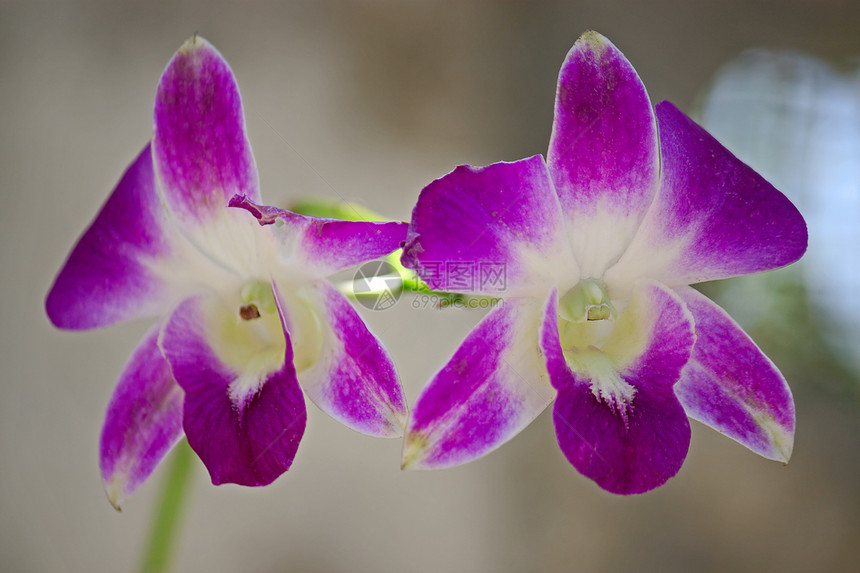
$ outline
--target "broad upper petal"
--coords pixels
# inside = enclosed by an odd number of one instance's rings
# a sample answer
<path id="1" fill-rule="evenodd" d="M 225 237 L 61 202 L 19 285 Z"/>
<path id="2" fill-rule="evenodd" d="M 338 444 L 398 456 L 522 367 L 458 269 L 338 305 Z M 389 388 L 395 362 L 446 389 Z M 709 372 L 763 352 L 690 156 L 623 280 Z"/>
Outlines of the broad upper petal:
<path id="1" fill-rule="evenodd" d="M 404 266 L 416 270 L 431 289 L 458 292 L 509 296 L 546 292 L 546 282 L 554 282 L 557 276 L 569 275 L 569 282 L 575 282 L 579 275 L 567 245 L 559 205 L 542 158 L 535 156 L 511 163 L 502 162 L 485 167 L 462 166 L 424 187 L 414 208 L 402 259 Z"/>
<path id="2" fill-rule="evenodd" d="M 276 241 L 281 264 L 287 264 L 318 278 L 327 276 L 334 273 L 389 254 L 398 249 L 406 236 L 407 223 L 397 222 L 347 221 L 305 216 L 275 207 L 259 205 L 246 196 L 234 196 L 228 205 L 248 210 L 263 226 L 270 226 Z"/>
<path id="3" fill-rule="evenodd" d="M 181 222 L 189 225 L 210 220 L 226 207 L 233 194 L 243 194 L 259 202 L 259 182 L 255 163 L 247 136 L 241 98 L 236 80 L 230 67 L 217 50 L 203 38 L 195 35 L 180 48 L 168 64 L 159 83 L 155 99 L 153 153 L 160 189 L 169 208 Z"/>
<path id="4" fill-rule="evenodd" d="M 149 476 L 164 457 L 183 436 L 182 423 L 183 391 L 176 383 L 170 369 L 157 344 L 159 330 L 157 326 L 149 331 L 135 351 L 124 369 L 108 406 L 100 440 L 100 466 L 106 492 L 112 505 L 119 510 L 122 501 L 133 493 Z"/>
<path id="5" fill-rule="evenodd" d="M 171 255 L 174 246 L 168 237 L 166 220 L 155 186 L 151 153 L 148 144 L 127 170 L 91 225 L 78 241 L 58 275 L 46 299 L 46 311 L 53 324 L 60 328 L 79 330 L 104 326 L 136 318 L 161 314 L 169 303 L 169 287 L 158 270 Z"/>
<path id="6" fill-rule="evenodd" d="M 516 298 L 505 300 L 488 314 L 467 337 L 451 359 L 423 390 L 413 407 L 404 443 L 403 465 L 404 469 L 439 469 L 469 462 L 494 450 L 515 436 L 543 411 L 554 397 L 538 342 L 542 313 L 543 299 Z"/>
<path id="7" fill-rule="evenodd" d="M 637 278 L 652 277 L 672 286 L 685 285 L 778 268 L 798 260 L 807 248 L 807 230 L 802 216 L 788 199 L 749 167 L 735 157 L 703 129 L 667 101 L 657 106 L 663 161 L 663 177 L 660 190 L 635 239 L 617 265 L 606 273 L 605 280 L 611 289 L 621 290 Z"/>
<path id="8" fill-rule="evenodd" d="M 559 391 L 553 413 L 558 442 L 567 459 L 583 474 L 608 491 L 626 495 L 646 492 L 661 485 L 678 472 L 686 456 L 690 439 L 690 427 L 684 410 L 672 390 L 690 356 L 695 338 L 692 317 L 676 294 L 656 283 L 644 282 L 638 286 L 628 306 L 619 317 L 608 340 L 599 350 L 595 348 L 562 350 L 554 299 L 548 306 L 542 336 L 542 345 L 553 386 Z"/>
<path id="9" fill-rule="evenodd" d="M 297 359 L 298 379 L 310 399 L 325 412 L 348 427 L 369 435 L 381 437 L 402 437 L 407 414 L 407 406 L 394 365 L 385 348 L 369 330 L 348 299 L 326 281 L 319 281 L 296 292 L 295 299 L 305 303 L 316 318 L 321 339 L 318 350 L 314 351 L 313 360 L 303 369 Z M 308 323 L 295 321 L 290 327 L 293 340 L 306 336 L 314 336 L 313 332 L 302 332 Z"/>
<path id="10" fill-rule="evenodd" d="M 795 409 L 789 386 L 777 368 L 723 309 L 692 288 L 684 287 L 678 291 L 693 314 L 698 335 L 691 359 L 684 371 L 675 392 L 689 416 L 732 438 L 762 456 L 777 461 L 788 462 L 792 452 L 795 424 Z"/>
<path id="11" fill-rule="evenodd" d="M 660 163 L 656 119 L 645 87 L 631 64 L 609 40 L 595 32 L 586 32 L 570 50 L 559 74 L 553 127 L 547 158 L 550 173 L 568 223 L 574 252 L 584 277 L 600 277 L 605 269 L 621 255 L 633 237 L 657 189 Z"/>
<path id="12" fill-rule="evenodd" d="M 276 316 L 267 315 L 251 320 L 242 320 L 219 300 L 209 294 L 187 299 L 177 306 L 162 330 L 159 343 L 178 383 L 185 392 L 183 423 L 188 442 L 209 470 L 213 484 L 232 483 L 250 486 L 261 486 L 270 483 L 290 467 L 305 429 L 306 415 L 303 395 L 296 379 L 291 347 L 284 322 Z"/>

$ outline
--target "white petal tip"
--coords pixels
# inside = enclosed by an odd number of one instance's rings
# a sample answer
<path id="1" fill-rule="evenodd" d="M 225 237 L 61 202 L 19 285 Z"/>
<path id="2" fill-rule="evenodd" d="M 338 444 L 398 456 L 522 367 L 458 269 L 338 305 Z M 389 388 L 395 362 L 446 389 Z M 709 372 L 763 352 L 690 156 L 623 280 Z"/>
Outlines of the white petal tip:
<path id="1" fill-rule="evenodd" d="M 425 456 L 427 441 L 425 437 L 410 433 L 405 436 L 401 464 L 401 470 L 413 470 L 421 468 L 421 464 Z"/>
<path id="2" fill-rule="evenodd" d="M 109 502 L 116 511 L 121 513 L 122 511 L 121 503 L 125 501 L 120 496 L 120 488 L 115 487 L 110 484 L 106 484 L 105 488 L 105 492 Z"/>
<path id="3" fill-rule="evenodd" d="M 778 444 L 777 448 L 776 456 L 773 457 L 774 461 L 780 462 L 784 465 L 788 465 L 791 457 L 793 448 L 793 444 L 788 444 L 788 446 L 780 448 Z"/>
<path id="4" fill-rule="evenodd" d="M 404 437 L 406 422 L 408 418 L 408 412 L 397 410 L 390 408 L 383 418 L 377 418 L 367 423 L 357 424 L 348 420 L 340 419 L 341 422 L 351 428 L 363 434 L 373 437 L 389 439 L 398 439 Z"/>
<path id="5" fill-rule="evenodd" d="M 428 438 L 420 433 L 414 432 L 407 432 L 405 437 L 401 463 L 401 470 L 415 471 L 419 471 L 441 469 L 448 466 L 444 464 L 428 463 L 428 457 L 432 452 Z"/>
<path id="6" fill-rule="evenodd" d="M 766 453 L 758 452 L 768 459 L 787 465 L 792 455 L 794 443 L 794 434 L 793 430 L 787 430 L 774 420 L 767 418 L 763 421 L 759 421 L 760 425 L 770 436 L 770 451 Z"/>
<path id="7" fill-rule="evenodd" d="M 177 53 L 187 54 L 196 50 L 207 48 L 212 48 L 211 44 L 206 39 L 195 32 L 191 37 L 187 39 L 179 49 Z"/>
<path id="8" fill-rule="evenodd" d="M 404 437 L 404 431 L 401 426 L 393 425 L 387 425 L 387 426 L 378 431 L 368 432 L 362 432 L 371 436 L 386 439 L 399 439 Z"/>

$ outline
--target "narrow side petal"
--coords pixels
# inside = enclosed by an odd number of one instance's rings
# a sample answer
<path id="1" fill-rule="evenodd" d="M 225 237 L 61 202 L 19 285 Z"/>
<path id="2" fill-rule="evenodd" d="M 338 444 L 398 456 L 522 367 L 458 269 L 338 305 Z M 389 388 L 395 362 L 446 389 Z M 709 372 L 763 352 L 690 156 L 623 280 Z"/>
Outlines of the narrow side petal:
<path id="1" fill-rule="evenodd" d="M 53 324 L 60 328 L 79 330 L 105 326 L 132 319 L 160 314 L 168 303 L 168 288 L 156 269 L 171 255 L 172 248 L 165 228 L 166 220 L 156 191 L 150 149 L 148 144 L 125 173 L 91 225 L 78 241 L 58 275 L 46 299 L 46 311 Z"/>
<path id="2" fill-rule="evenodd" d="M 423 189 L 414 210 L 402 258 L 403 265 L 419 272 L 421 277 L 432 289 L 465 293 L 478 293 L 493 296 L 545 293 L 547 283 L 562 274 L 569 275 L 567 282 L 575 283 L 578 276 L 564 233 L 560 208 L 542 157 L 536 156 L 511 163 L 498 163 L 485 167 L 461 166 Z"/>
<path id="3" fill-rule="evenodd" d="M 112 505 L 116 508 L 146 480 L 160 462 L 183 436 L 182 421 L 183 391 L 176 383 L 170 370 L 157 345 L 158 326 L 149 331 L 133 354 L 123 371 L 108 407 L 100 441 L 100 466 L 106 492 Z"/>
<path id="4" fill-rule="evenodd" d="M 494 450 L 515 436 L 543 411 L 554 397 L 538 343 L 542 304 L 539 299 L 506 299 L 488 314 L 466 338 L 450 360 L 423 390 L 413 407 L 404 444 L 403 469 L 439 469 L 469 462 Z"/>
<path id="5" fill-rule="evenodd" d="M 686 287 L 678 290 L 694 317 L 698 335 L 691 359 L 684 372 L 675 392 L 689 416 L 726 435 L 766 458 L 787 463 L 792 453 L 795 424 L 795 409 L 789 386 L 777 368 L 723 309 L 692 288 Z"/>
<path id="6" fill-rule="evenodd" d="M 232 316 L 220 303 L 205 295 L 184 300 L 174 311 L 161 332 L 160 346 L 185 394 L 183 426 L 189 443 L 209 470 L 213 484 L 232 483 L 250 486 L 261 486 L 270 483 L 290 467 L 304 431 L 306 420 L 304 400 L 296 378 L 288 336 L 281 320 L 279 325 L 283 336 L 278 339 L 265 332 L 263 321 L 274 317 L 264 317 L 242 322 L 238 316 Z"/>
<path id="7" fill-rule="evenodd" d="M 657 189 L 660 165 L 656 120 L 646 89 L 632 65 L 610 41 L 596 32 L 586 32 L 570 50 L 559 74 L 553 127 L 547 157 L 549 170 L 569 225 L 574 252 L 584 277 L 600 277 L 605 269 L 621 255 L 633 237 Z"/>
<path id="8" fill-rule="evenodd" d="M 166 204 L 177 217 L 186 224 L 207 221 L 225 208 L 233 194 L 243 194 L 259 202 L 259 182 L 255 163 L 247 136 L 241 98 L 236 80 L 230 67 L 217 50 L 203 38 L 195 35 L 180 48 L 168 64 L 159 83 L 155 99 L 153 153 L 157 175 Z"/>
<path id="9" fill-rule="evenodd" d="M 642 493 L 660 486 L 679 471 L 687 454 L 690 438 L 690 427 L 684 410 L 673 392 L 673 388 L 690 356 L 695 337 L 691 315 L 677 295 L 656 283 L 640 283 L 629 305 L 619 318 L 608 340 L 600 349 L 561 349 L 554 301 L 549 305 L 542 333 L 542 346 L 552 382 L 558 392 L 553 414 L 559 446 L 572 465 L 607 491 L 625 495 Z"/>
<path id="10" fill-rule="evenodd" d="M 307 395 L 320 409 L 350 428 L 369 435 L 381 437 L 401 437 L 407 414 L 407 406 L 394 365 L 385 348 L 369 330 L 348 299 L 326 281 L 320 281 L 307 287 L 297 294 L 307 302 L 318 321 L 322 339 L 318 357 L 305 369 L 299 371 L 298 378 Z M 294 339 L 308 334 L 300 331 L 297 324 L 291 334 Z"/>
<path id="11" fill-rule="evenodd" d="M 703 129 L 667 101 L 657 106 L 663 161 L 663 178 L 660 190 L 633 243 L 615 267 L 608 271 L 605 278 L 608 285 L 623 285 L 637 278 L 652 277 L 672 286 L 685 285 L 778 268 L 798 260 L 807 248 L 807 228 L 802 216 L 788 199 L 749 167 L 740 161 Z"/>
<path id="12" fill-rule="evenodd" d="M 246 196 L 236 195 L 230 201 L 229 206 L 245 209 L 258 219 L 260 225 L 270 226 L 276 239 L 281 262 L 302 269 L 316 277 L 324 277 L 334 273 L 389 254 L 398 249 L 406 238 L 407 224 L 402 222 L 347 221 L 306 216 L 275 207 L 259 205 Z"/>

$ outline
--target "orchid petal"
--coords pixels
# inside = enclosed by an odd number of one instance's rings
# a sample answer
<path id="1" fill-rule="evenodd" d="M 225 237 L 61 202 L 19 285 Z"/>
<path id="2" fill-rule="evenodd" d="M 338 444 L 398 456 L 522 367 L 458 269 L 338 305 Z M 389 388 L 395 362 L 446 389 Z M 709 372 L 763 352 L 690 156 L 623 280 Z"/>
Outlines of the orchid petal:
<path id="1" fill-rule="evenodd" d="M 80 330 L 110 325 L 127 320 L 156 315 L 164 311 L 168 303 L 169 289 L 157 268 L 171 255 L 172 247 L 165 229 L 165 218 L 155 187 L 150 149 L 148 144 L 125 173 L 93 222 L 77 243 L 57 277 L 46 299 L 46 311 L 53 324 L 60 328 Z"/>
<path id="2" fill-rule="evenodd" d="M 599 277 L 607 267 L 619 257 L 632 239 L 657 189 L 660 163 L 656 120 L 645 87 L 631 64 L 609 40 L 595 32 L 586 32 L 570 50 L 559 74 L 553 127 L 547 157 L 550 172 L 570 230 L 573 249 L 583 277 Z"/>
<path id="3" fill-rule="evenodd" d="M 156 171 L 165 202 L 179 220 L 188 226 L 208 221 L 226 207 L 233 194 L 243 194 L 259 202 L 259 182 L 255 163 L 247 136 L 241 98 L 236 80 L 230 67 L 217 50 L 203 38 L 195 35 L 177 51 L 162 75 L 155 97 L 153 153 Z"/>
<path id="4" fill-rule="evenodd" d="M 152 328 L 136 349 L 122 373 L 107 410 L 100 443 L 100 467 L 107 495 L 112 505 L 119 510 L 122 500 L 131 495 L 149 476 L 158 464 L 183 436 L 182 423 L 183 391 L 175 382 L 168 364 L 162 356 L 157 344 L 158 328 Z"/>
<path id="5" fill-rule="evenodd" d="M 404 266 L 416 270 L 432 290 L 497 295 L 503 290 L 509 296 L 546 291 L 545 282 L 554 278 L 562 268 L 569 273 L 573 283 L 578 277 L 566 243 L 560 209 L 543 160 L 540 155 L 510 163 L 498 163 L 485 167 L 461 166 L 423 189 L 415 206 L 402 260 Z"/>
<path id="6" fill-rule="evenodd" d="M 185 392 L 183 425 L 189 444 L 209 470 L 213 484 L 232 483 L 260 487 L 271 482 L 290 467 L 304 431 L 306 419 L 304 400 L 296 378 L 291 347 L 283 318 L 265 316 L 246 321 L 228 312 L 221 302 L 210 296 L 202 295 L 185 300 L 177 306 L 161 332 L 160 344 L 178 383 Z M 278 321 L 275 326 L 264 321 Z"/>
<path id="7" fill-rule="evenodd" d="M 346 221 L 305 216 L 275 207 L 258 205 L 245 196 L 233 196 L 228 206 L 245 209 L 258 219 L 260 225 L 269 226 L 276 238 L 281 265 L 286 264 L 306 272 L 311 272 L 315 278 L 321 278 L 334 273 L 389 254 L 399 248 L 406 235 L 407 223 L 398 222 Z"/>
<path id="8" fill-rule="evenodd" d="M 698 335 L 691 359 L 684 371 L 675 391 L 688 415 L 726 435 L 766 458 L 787 463 L 792 453 L 795 422 L 794 404 L 789 387 L 780 372 L 724 310 L 692 288 L 684 287 L 678 291 L 694 316 Z"/>
<path id="9" fill-rule="evenodd" d="M 348 427 L 368 435 L 383 437 L 401 437 L 407 415 L 407 407 L 393 362 L 384 347 L 370 331 L 346 297 L 325 281 L 320 281 L 301 290 L 297 297 L 304 298 L 317 319 L 322 330 L 322 339 L 316 360 L 305 369 L 299 369 L 298 379 L 310 399 L 325 412 Z M 294 338 L 304 334 L 293 327 L 292 334 Z"/>
<path id="10" fill-rule="evenodd" d="M 538 336 L 542 308 L 541 301 L 529 298 L 507 299 L 490 312 L 466 338 L 450 360 L 423 390 L 413 408 L 404 443 L 403 468 L 408 469 L 437 469 L 462 464 L 489 453 L 515 436 L 543 411 L 554 396 L 538 344 Z"/>
<path id="11" fill-rule="evenodd" d="M 690 427 L 684 410 L 672 390 L 690 356 L 695 338 L 692 316 L 678 296 L 658 283 L 642 282 L 634 291 L 630 303 L 617 320 L 607 342 L 600 348 L 561 349 L 555 297 L 549 303 L 542 333 L 542 345 L 553 386 L 559 391 L 553 413 L 559 447 L 580 473 L 592 479 L 602 488 L 617 494 L 643 493 L 661 485 L 678 472 L 686 456 L 690 439 Z"/>
<path id="12" fill-rule="evenodd" d="M 796 261 L 804 253 L 807 243 L 807 230 L 802 216 L 788 199 L 749 167 L 736 158 L 703 129 L 667 101 L 657 106 L 663 159 L 663 178 L 660 190 L 635 239 L 617 265 L 606 272 L 605 279 L 611 290 L 614 286 L 622 294 L 624 284 L 636 278 L 653 277 L 673 287 L 774 269 Z"/>

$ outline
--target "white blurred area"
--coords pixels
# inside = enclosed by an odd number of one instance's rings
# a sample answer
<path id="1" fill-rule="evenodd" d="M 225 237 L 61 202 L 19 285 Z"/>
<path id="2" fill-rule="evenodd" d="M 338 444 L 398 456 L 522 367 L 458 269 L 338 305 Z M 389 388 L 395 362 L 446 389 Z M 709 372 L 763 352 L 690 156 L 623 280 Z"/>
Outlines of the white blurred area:
<path id="1" fill-rule="evenodd" d="M 856 58 L 844 68 L 838 68 L 820 59 L 797 52 L 756 49 L 746 52 L 722 68 L 702 103 L 701 122 L 721 142 L 793 200 L 807 219 L 809 234 L 809 249 L 798 270 L 803 273 L 814 317 L 821 333 L 844 361 L 860 372 L 860 67 Z M 732 283 L 722 298 L 742 313 L 745 321 L 765 321 L 773 310 L 773 281 L 742 280 Z"/>

